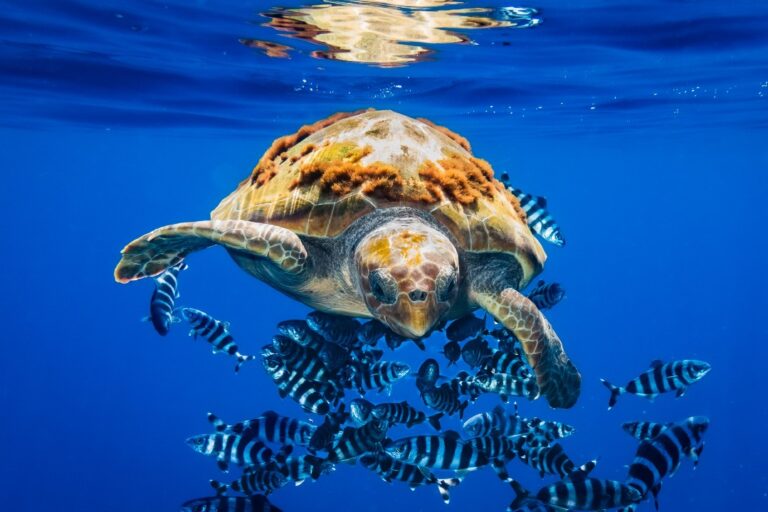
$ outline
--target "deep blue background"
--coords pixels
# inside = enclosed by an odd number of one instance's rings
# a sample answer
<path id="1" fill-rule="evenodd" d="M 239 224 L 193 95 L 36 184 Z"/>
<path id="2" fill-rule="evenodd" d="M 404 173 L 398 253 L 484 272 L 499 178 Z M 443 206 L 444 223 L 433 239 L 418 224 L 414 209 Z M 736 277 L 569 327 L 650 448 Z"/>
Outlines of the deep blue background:
<path id="1" fill-rule="evenodd" d="M 3 510 L 173 510 L 184 500 L 209 493 L 207 479 L 221 476 L 213 462 L 187 449 L 184 438 L 208 430 L 205 413 L 211 409 L 227 420 L 246 419 L 268 409 L 300 416 L 297 404 L 281 400 L 258 363 L 234 375 L 232 361 L 189 339 L 181 327 L 162 340 L 143 322 L 152 282 L 121 286 L 111 280 L 120 247 L 136 236 L 166 223 L 202 219 L 250 170 L 272 139 L 333 112 L 372 106 L 430 118 L 469 137 L 476 154 L 511 174 L 515 186 L 547 197 L 568 241 L 567 248 L 546 247 L 550 256 L 543 278 L 563 282 L 569 296 L 548 315 L 584 378 L 582 398 L 572 411 L 549 411 L 544 403 L 522 404 L 523 412 L 568 421 L 579 431 L 563 445 L 577 462 L 600 456 L 599 477 L 622 479 L 636 445 L 618 426 L 631 419 L 667 421 L 703 413 L 713 420 L 699 469 L 687 464 L 664 485 L 660 503 L 665 511 L 768 509 L 765 378 L 766 344 L 766 173 L 768 163 L 768 11 L 764 2 L 596 2 L 540 2 L 542 24 L 535 28 L 466 31 L 477 45 L 435 46 L 430 62 L 389 69 L 309 58 L 312 43 L 288 39 L 261 25 L 259 2 L 137 2 L 129 9 L 107 2 L 0 2 L 0 247 L 3 339 L 0 350 L 0 441 L 0 500 Z M 276 492 L 272 501 L 286 510 L 504 510 L 513 494 L 489 469 L 475 472 L 455 492 L 447 509 L 434 489 L 387 485 L 362 468 L 343 465 L 329 478 Z M 276 321 L 305 315 L 306 309 L 239 271 L 220 248 L 194 255 L 181 281 L 182 301 L 229 321 L 243 350 L 254 352 L 271 338 Z M 622 384 L 656 359 L 699 358 L 713 363 L 714 371 L 679 400 L 665 395 L 653 403 L 628 395 L 609 413 L 601 376 Z M 291 60 L 270 59 L 237 43 L 239 37 L 270 39 L 296 47 Z M 532 488 L 539 480 L 533 471 L 515 461 L 509 469 Z M 425 355 L 407 348 L 389 356 L 417 365 Z M 392 397 L 419 400 L 411 383 L 398 384 Z M 491 409 L 496 400 L 485 396 L 469 412 Z M 443 342 L 437 338 L 428 350 L 435 354 Z"/>

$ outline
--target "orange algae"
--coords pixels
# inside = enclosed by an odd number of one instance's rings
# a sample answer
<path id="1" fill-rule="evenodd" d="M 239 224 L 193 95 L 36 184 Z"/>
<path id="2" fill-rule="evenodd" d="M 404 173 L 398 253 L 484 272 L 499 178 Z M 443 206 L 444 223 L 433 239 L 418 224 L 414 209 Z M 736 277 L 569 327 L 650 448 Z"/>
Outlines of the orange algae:
<path id="1" fill-rule="evenodd" d="M 280 137 L 274 141 L 270 147 L 261 158 L 253 170 L 250 179 L 258 187 L 264 185 L 276 175 L 278 164 L 275 160 L 281 155 L 312 134 L 340 120 L 357 115 L 369 111 L 364 109 L 352 112 L 342 112 L 338 113 L 309 125 L 304 125 L 294 134 Z"/>
<path id="2" fill-rule="evenodd" d="M 419 170 L 419 175 L 425 183 L 440 190 L 443 195 L 463 205 L 471 205 L 483 196 L 493 199 L 495 191 L 492 170 L 489 164 L 483 160 L 472 157 L 468 159 L 459 155 L 452 154 L 436 163 L 429 161 L 425 162 Z"/>

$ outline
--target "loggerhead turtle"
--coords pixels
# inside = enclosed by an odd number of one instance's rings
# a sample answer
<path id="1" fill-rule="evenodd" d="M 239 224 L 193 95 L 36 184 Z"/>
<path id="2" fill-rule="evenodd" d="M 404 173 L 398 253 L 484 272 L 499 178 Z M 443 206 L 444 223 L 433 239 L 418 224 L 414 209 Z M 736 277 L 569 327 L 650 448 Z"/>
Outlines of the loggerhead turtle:
<path id="1" fill-rule="evenodd" d="M 474 157 L 465 138 L 423 119 L 413 119 L 392 111 L 369 110 L 337 114 L 302 128 L 295 134 L 276 139 L 250 174 L 211 214 L 211 220 L 179 223 L 159 228 L 127 244 L 114 274 L 117 281 L 123 283 L 156 275 L 183 260 L 191 253 L 219 243 L 242 269 L 277 289 L 318 310 L 345 315 L 376 318 L 400 335 L 416 339 L 430 332 L 440 321 L 459 317 L 481 307 L 516 335 L 536 373 L 540 389 L 552 407 L 571 407 L 579 396 L 581 376 L 564 352 L 560 339 L 537 307 L 520 292 L 541 270 L 547 256 L 527 225 L 518 200 L 495 179 L 489 163 Z"/>

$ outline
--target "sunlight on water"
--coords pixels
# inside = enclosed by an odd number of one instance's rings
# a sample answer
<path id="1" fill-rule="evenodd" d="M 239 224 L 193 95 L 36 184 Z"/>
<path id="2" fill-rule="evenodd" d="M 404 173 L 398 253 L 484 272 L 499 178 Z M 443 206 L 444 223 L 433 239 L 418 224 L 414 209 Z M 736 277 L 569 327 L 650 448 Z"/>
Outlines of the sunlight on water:
<path id="1" fill-rule="evenodd" d="M 305 40 L 322 45 L 326 49 L 311 51 L 311 57 L 360 63 L 388 67 L 411 64 L 428 58 L 434 50 L 422 45 L 445 44 L 467 44 L 473 42 L 467 35 L 454 30 L 497 28 L 528 28 L 540 24 L 536 9 L 515 7 L 489 8 L 444 8 L 448 6 L 458 6 L 464 2 L 444 0 L 382 0 L 351 2 L 329 2 L 301 8 L 275 8 L 262 14 L 271 19 L 266 25 L 290 37 Z M 258 41 L 255 45 L 271 57 L 287 57 L 286 46 L 277 51 L 264 41 Z M 243 44 L 254 46 L 253 42 L 241 40 Z"/>

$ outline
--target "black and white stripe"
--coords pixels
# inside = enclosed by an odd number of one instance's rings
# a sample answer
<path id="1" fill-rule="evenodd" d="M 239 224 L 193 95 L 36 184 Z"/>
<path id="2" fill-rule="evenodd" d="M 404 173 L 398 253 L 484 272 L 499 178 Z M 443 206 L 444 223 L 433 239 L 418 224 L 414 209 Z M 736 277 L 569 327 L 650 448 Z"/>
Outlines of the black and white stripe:
<path id="1" fill-rule="evenodd" d="M 660 423 L 644 421 L 634 421 L 622 424 L 622 429 L 629 434 L 639 440 L 650 440 L 656 437 L 667 428 L 673 424 L 671 423 Z"/>
<path id="2" fill-rule="evenodd" d="M 306 320 L 308 326 L 327 341 L 337 344 L 350 349 L 357 345 L 357 332 L 361 325 L 358 321 L 350 317 L 330 314 L 319 311 L 314 311 L 307 315 Z"/>
<path id="3" fill-rule="evenodd" d="M 577 470 L 564 479 L 541 488 L 534 497 L 530 497 L 518 482 L 513 481 L 512 486 L 518 496 L 510 507 L 511 510 L 528 500 L 535 500 L 545 505 L 554 507 L 558 510 L 570 510 L 601 511 L 607 509 L 627 506 L 639 502 L 641 497 L 637 490 L 619 481 L 590 478 L 586 472 Z"/>
<path id="4" fill-rule="evenodd" d="M 175 301 L 179 297 L 178 288 L 178 276 L 180 272 L 189 268 L 183 261 L 176 265 L 168 268 L 154 279 L 155 285 L 155 289 L 151 297 L 150 304 L 150 313 L 148 319 L 159 334 L 164 336 L 169 332 L 171 324 L 177 321 L 174 314 L 175 308 Z"/>
<path id="5" fill-rule="evenodd" d="M 482 366 L 485 370 L 491 373 L 497 373 L 508 374 L 520 379 L 527 379 L 532 376 L 532 372 L 523 355 L 518 350 L 506 351 L 492 349 L 490 355 L 484 362 Z"/>
<path id="6" fill-rule="evenodd" d="M 520 416 L 517 407 L 515 403 L 515 411 L 513 415 L 507 414 L 505 410 L 502 406 L 496 406 L 492 411 L 478 414 L 467 420 L 463 425 L 464 430 L 473 437 L 477 437 L 487 435 L 493 432 L 497 435 L 508 437 L 519 436 L 531 432 L 530 421 Z"/>
<path id="7" fill-rule="evenodd" d="M 199 498 L 187 501 L 181 505 L 181 512 L 281 512 L 283 510 L 271 504 L 264 495 L 257 494 L 250 496 L 219 496 Z"/>
<path id="8" fill-rule="evenodd" d="M 559 442 L 551 445 L 531 447 L 523 443 L 518 451 L 518 457 L 527 464 L 538 471 L 542 477 L 547 474 L 557 475 L 562 479 L 574 471 L 576 467 L 572 460 L 568 457 Z"/>
<path id="9" fill-rule="evenodd" d="M 481 373 L 476 376 L 474 380 L 475 384 L 481 389 L 486 392 L 499 394 L 500 397 L 506 404 L 511 396 L 517 396 L 524 397 L 530 400 L 535 400 L 539 395 L 539 388 L 535 376 L 522 379 L 512 375 L 501 373 Z"/>
<path id="10" fill-rule="evenodd" d="M 393 383 L 407 376 L 410 371 L 410 367 L 407 364 L 399 362 L 379 361 L 370 366 L 358 363 L 352 364 L 347 367 L 349 371 L 347 376 L 346 383 L 347 387 L 355 387 L 362 396 L 368 390 L 377 390 L 380 392 L 389 392 Z"/>
<path id="11" fill-rule="evenodd" d="M 624 387 L 615 386 L 604 379 L 600 380 L 611 392 L 609 400 L 609 410 L 613 407 L 621 394 L 628 393 L 653 399 L 660 394 L 671 391 L 675 391 L 677 397 L 682 396 L 690 385 L 701 379 L 711 370 L 711 366 L 706 362 L 697 360 L 682 360 L 666 363 L 656 360 L 651 363 L 650 369 L 631 381 Z"/>
<path id="12" fill-rule="evenodd" d="M 487 455 L 468 442 L 462 441 L 457 433 L 452 431 L 448 431 L 441 435 L 414 436 L 396 441 L 384 449 L 392 457 L 397 460 L 429 468 L 452 470 L 471 470 L 490 464 L 490 459 Z"/>
<path id="13" fill-rule="evenodd" d="M 461 483 L 459 478 L 439 479 L 427 469 L 411 464 L 395 460 L 390 456 L 385 453 L 381 453 L 375 454 L 367 454 L 361 457 L 360 461 L 362 465 L 381 476 L 383 480 L 389 483 L 396 480 L 407 484 L 411 490 L 423 485 L 436 485 L 444 502 L 449 505 L 450 499 L 449 489 Z"/>
<path id="14" fill-rule="evenodd" d="M 565 290 L 558 282 L 546 283 L 542 280 L 540 280 L 532 291 L 528 295 L 528 297 L 538 309 L 550 309 L 560 302 L 565 296 Z"/>
<path id="15" fill-rule="evenodd" d="M 422 393 L 422 399 L 425 405 L 435 410 L 451 415 L 458 412 L 460 418 L 463 418 L 464 412 L 468 405 L 468 401 L 461 401 L 457 389 L 449 383 L 444 383 L 439 387 L 430 389 Z"/>
<path id="16" fill-rule="evenodd" d="M 255 436 L 254 431 L 246 431 L 242 434 L 220 432 L 189 437 L 186 442 L 193 450 L 204 455 L 215 457 L 218 465 L 223 471 L 227 471 L 230 463 L 245 467 L 266 464 L 272 460 L 273 452 L 262 440 Z"/>
<path id="17" fill-rule="evenodd" d="M 272 492 L 284 486 L 288 480 L 281 472 L 263 467 L 257 466 L 244 471 L 240 478 L 232 482 L 229 486 L 232 489 L 247 495 L 263 494 L 268 495 Z M 211 485 L 219 492 L 225 492 L 227 487 L 216 481 L 211 481 Z"/>
<path id="18" fill-rule="evenodd" d="M 284 461 L 279 462 L 275 464 L 276 469 L 284 475 L 288 481 L 292 481 L 299 485 L 308 479 L 316 480 L 321 476 L 329 474 L 335 470 L 334 464 L 330 462 L 313 455 L 306 455 L 297 457 L 289 457 Z"/>
<path id="19" fill-rule="evenodd" d="M 265 411 L 261 416 L 229 425 L 212 413 L 208 413 L 208 420 L 213 425 L 217 432 L 229 432 L 237 434 L 242 434 L 248 431 L 253 432 L 256 437 L 266 441 L 278 444 L 293 444 L 307 446 L 317 426 L 290 417 L 282 416 L 273 411 Z"/>
<path id="20" fill-rule="evenodd" d="M 537 234 L 547 241 L 558 246 L 565 246 L 565 240 L 562 235 L 559 225 L 547 210 L 547 200 L 543 197 L 535 196 L 524 192 L 511 186 L 509 175 L 505 172 L 499 177 L 499 181 L 520 201 L 520 205 L 526 215 L 528 226 Z"/>
<path id="21" fill-rule="evenodd" d="M 370 452 L 378 452 L 381 448 L 381 443 L 384 441 L 388 427 L 387 423 L 381 420 L 373 419 L 359 428 L 347 427 L 344 430 L 338 442 L 329 452 L 328 460 L 332 462 L 351 460 Z"/>
<path id="22" fill-rule="evenodd" d="M 697 464 L 704 445 L 702 436 L 709 426 L 709 421 L 706 417 L 696 416 L 674 424 L 665 429 L 651 440 L 642 441 L 637 450 L 635 458 L 629 468 L 629 475 L 625 483 L 636 489 L 645 499 L 650 491 L 656 499 L 663 477 L 672 476 L 679 467 L 683 457 L 689 457 Z"/>
<path id="23" fill-rule="evenodd" d="M 203 337 L 206 341 L 212 345 L 214 353 L 223 352 L 237 358 L 237 363 L 235 369 L 236 373 L 242 364 L 255 358 L 254 356 L 239 354 L 237 345 L 229 332 L 227 323 L 218 320 L 206 313 L 200 310 L 192 308 L 181 308 L 181 316 L 191 325 L 192 329 L 188 335 L 196 337 Z"/>
<path id="24" fill-rule="evenodd" d="M 468 396 L 471 402 L 475 402 L 484 391 L 475 383 L 475 377 L 464 371 L 460 371 L 450 382 L 450 386 L 460 395 L 464 395 Z"/>
<path id="25" fill-rule="evenodd" d="M 410 428 L 411 427 L 428 421 L 432 427 L 439 431 L 440 427 L 439 419 L 443 416 L 443 413 L 438 413 L 434 415 L 427 417 L 424 412 L 417 410 L 405 401 L 395 403 L 384 403 L 373 406 L 370 412 L 372 416 L 385 421 L 390 424 L 403 424 Z"/>
<path id="26" fill-rule="evenodd" d="M 326 397 L 335 396 L 336 391 L 327 384 L 307 379 L 300 373 L 292 371 L 286 367 L 278 356 L 264 357 L 264 367 L 277 386 L 280 398 L 290 397 L 300 405 L 305 411 L 323 415 L 327 414 L 330 410 L 330 404 Z"/>

